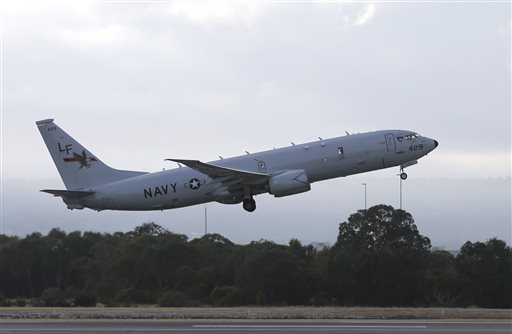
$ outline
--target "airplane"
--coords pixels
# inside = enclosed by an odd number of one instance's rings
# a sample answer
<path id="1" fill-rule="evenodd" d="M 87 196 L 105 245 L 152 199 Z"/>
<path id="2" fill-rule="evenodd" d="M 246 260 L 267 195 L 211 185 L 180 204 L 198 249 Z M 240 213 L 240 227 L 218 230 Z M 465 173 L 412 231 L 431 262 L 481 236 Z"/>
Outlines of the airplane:
<path id="1" fill-rule="evenodd" d="M 172 209 L 216 201 L 223 204 L 241 204 L 246 211 L 253 212 L 256 208 L 255 195 L 268 193 L 278 198 L 310 191 L 312 183 L 396 166 L 400 166 L 400 178 L 404 181 L 407 177 L 404 169 L 417 163 L 418 159 L 426 155 L 438 146 L 437 141 L 406 130 L 383 130 L 372 132 L 345 135 L 340 137 L 315 141 L 261 152 L 232 157 L 206 163 L 198 160 L 174 159 L 164 159 L 178 163 L 179 168 L 153 172 L 118 170 L 108 166 L 54 123 L 53 118 L 35 122 L 65 185 L 66 190 L 45 189 L 40 191 L 62 198 L 68 209 L 119 210 L 139 211 Z"/>

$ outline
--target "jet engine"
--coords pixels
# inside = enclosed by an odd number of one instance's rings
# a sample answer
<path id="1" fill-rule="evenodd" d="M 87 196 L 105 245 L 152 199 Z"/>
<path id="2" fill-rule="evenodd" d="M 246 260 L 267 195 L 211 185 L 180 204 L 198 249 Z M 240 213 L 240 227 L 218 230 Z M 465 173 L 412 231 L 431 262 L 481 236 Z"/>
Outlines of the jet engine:
<path id="1" fill-rule="evenodd" d="M 300 193 L 308 191 L 311 189 L 309 181 L 305 170 L 290 170 L 284 172 L 280 174 L 271 176 L 269 180 L 269 192 L 276 197 L 282 197 L 286 196 Z"/>

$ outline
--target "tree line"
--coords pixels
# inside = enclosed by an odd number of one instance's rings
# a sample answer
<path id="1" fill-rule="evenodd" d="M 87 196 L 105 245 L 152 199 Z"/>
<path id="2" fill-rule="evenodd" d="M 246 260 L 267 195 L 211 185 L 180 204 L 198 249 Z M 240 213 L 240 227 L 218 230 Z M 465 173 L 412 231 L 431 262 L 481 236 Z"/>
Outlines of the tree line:
<path id="1" fill-rule="evenodd" d="M 384 205 L 378 205 L 365 210 L 360 210 L 340 224 L 337 241 L 332 247 L 317 249 L 311 245 L 305 245 L 293 238 L 286 246 L 265 240 L 254 241 L 246 245 L 237 245 L 219 234 L 208 234 L 190 241 L 185 235 L 173 233 L 154 223 L 146 223 L 127 233 L 65 232 L 55 227 L 46 236 L 36 232 L 23 237 L 0 235 L 0 303 L 4 306 L 14 305 L 53 306 L 93 306 L 99 303 L 109 306 L 128 306 L 136 304 L 157 304 L 161 306 L 186 306 L 293 305 L 396 306 L 422 306 L 512 308 L 512 249 L 503 241 L 495 238 L 482 242 L 465 242 L 456 256 L 447 251 L 432 249 L 430 240 L 419 233 L 410 213 Z"/>

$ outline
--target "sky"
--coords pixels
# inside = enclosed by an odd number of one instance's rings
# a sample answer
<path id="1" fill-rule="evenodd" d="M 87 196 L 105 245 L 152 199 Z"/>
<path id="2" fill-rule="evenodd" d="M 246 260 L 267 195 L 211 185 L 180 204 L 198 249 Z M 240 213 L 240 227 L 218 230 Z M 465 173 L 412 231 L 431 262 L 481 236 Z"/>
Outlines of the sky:
<path id="1" fill-rule="evenodd" d="M 204 1 L 1 1 L 1 233 L 21 236 L 34 231 L 45 233 L 55 226 L 69 232 L 74 230 L 108 232 L 129 230 L 151 220 L 170 230 L 193 238 L 203 235 L 206 208 L 209 233 L 219 233 L 240 244 L 263 238 L 286 244 L 293 237 L 305 242 L 336 242 L 339 224 L 365 205 L 363 183 L 367 183 L 368 206 L 384 203 L 399 208 L 399 181 L 396 168 L 315 183 L 309 193 L 276 199 L 269 195 L 256 196 L 258 210 L 249 214 L 238 205 L 209 204 L 160 212 L 69 211 L 60 199 L 41 193 L 38 189 L 65 189 L 34 122 L 49 117 L 108 165 L 120 169 L 155 171 L 177 167 L 163 159 L 180 158 L 207 161 L 290 145 L 339 135 L 383 129 L 408 129 L 439 141 L 439 147 L 407 170 L 409 177 L 403 184 L 403 208 L 412 214 L 420 232 L 430 238 L 435 248 L 458 249 L 465 241 L 484 241 L 495 236 L 511 244 L 511 6 L 509 2 L 470 2 Z"/>

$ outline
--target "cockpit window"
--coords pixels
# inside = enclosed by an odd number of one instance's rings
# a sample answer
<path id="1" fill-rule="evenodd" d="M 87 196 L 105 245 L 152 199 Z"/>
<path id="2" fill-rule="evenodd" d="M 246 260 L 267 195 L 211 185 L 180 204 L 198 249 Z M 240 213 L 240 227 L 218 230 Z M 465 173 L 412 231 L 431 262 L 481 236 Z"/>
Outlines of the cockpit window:
<path id="1" fill-rule="evenodd" d="M 415 133 L 413 134 L 405 135 L 404 138 L 406 140 L 413 140 L 421 136 L 418 135 L 420 134 Z"/>

